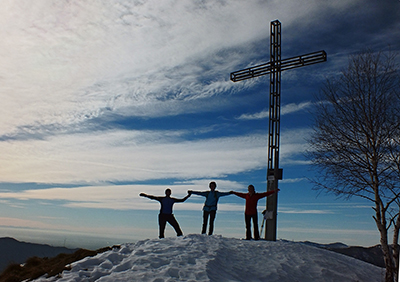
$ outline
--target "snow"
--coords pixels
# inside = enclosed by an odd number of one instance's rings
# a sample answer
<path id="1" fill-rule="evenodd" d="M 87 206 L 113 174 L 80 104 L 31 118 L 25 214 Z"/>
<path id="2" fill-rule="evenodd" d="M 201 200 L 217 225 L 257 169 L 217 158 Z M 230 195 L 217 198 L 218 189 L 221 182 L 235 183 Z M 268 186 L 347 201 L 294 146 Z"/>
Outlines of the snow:
<path id="1" fill-rule="evenodd" d="M 270 282 L 277 281 L 338 281 L 342 282 L 351 281 L 383 281 L 384 269 L 347 256 L 297 242 L 281 241 L 249 241 L 232 238 L 227 238 L 217 235 L 212 236 L 191 234 L 186 236 L 161 239 L 149 239 L 130 244 L 124 244 L 117 248 L 73 263 L 71 271 L 64 271 L 60 277 L 46 278 L 42 277 L 34 281 L 100 281 L 149 281 L 156 282 L 179 281 L 210 281 L 214 282 L 235 281 L 266 281 Z"/>

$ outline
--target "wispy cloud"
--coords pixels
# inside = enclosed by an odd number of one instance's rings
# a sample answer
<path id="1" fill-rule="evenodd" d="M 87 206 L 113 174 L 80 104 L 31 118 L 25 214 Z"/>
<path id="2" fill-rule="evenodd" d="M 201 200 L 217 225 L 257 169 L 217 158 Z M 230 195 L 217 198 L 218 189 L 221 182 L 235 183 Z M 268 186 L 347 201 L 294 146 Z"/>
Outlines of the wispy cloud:
<path id="1" fill-rule="evenodd" d="M 153 179 L 167 179 L 180 178 L 185 179 L 208 178 L 212 177 L 219 178 L 232 174 L 263 168 L 265 164 L 266 154 L 266 134 L 255 134 L 246 136 L 211 138 L 187 141 L 181 136 L 182 132 L 140 131 L 109 130 L 104 131 L 47 137 L 43 140 L 29 140 L 10 142 L 3 142 L 0 152 L 0 160 L 2 167 L 1 182 L 71 183 L 93 183 L 107 181 L 139 181 Z M 301 161 L 301 155 L 305 147 L 306 130 L 300 129 L 291 131 L 285 131 L 281 151 L 283 163 L 289 164 Z"/>
<path id="2" fill-rule="evenodd" d="M 279 213 L 288 214 L 334 214 L 334 212 L 330 210 L 311 209 L 300 209 L 288 208 L 284 208 L 280 207 L 279 209 Z"/>
<path id="3" fill-rule="evenodd" d="M 310 102 L 303 102 L 299 104 L 292 103 L 285 105 L 281 108 L 281 115 L 284 115 L 293 113 L 306 110 L 310 108 L 313 104 Z M 264 109 L 263 111 L 257 113 L 251 114 L 243 114 L 236 119 L 243 120 L 249 120 L 264 119 L 269 117 L 269 111 L 268 109 Z"/>
<path id="4" fill-rule="evenodd" d="M 264 119 L 269 117 L 269 111 L 265 109 L 262 111 L 257 113 L 249 114 L 243 114 L 236 119 L 240 120 L 249 120 Z"/>
<path id="5" fill-rule="evenodd" d="M 45 140 L 34 140 L 2 143 L 0 160 L 3 168 L 0 181 L 5 182 L 70 183 L 112 181 L 133 181 L 153 179 L 180 178 L 189 179 L 207 177 L 220 177 L 225 175 L 263 167 L 265 158 L 265 137 L 261 135 L 188 141 L 177 138 L 163 139 L 164 135 L 160 132 L 132 131 L 108 131 L 87 134 L 65 135 L 51 137 Z"/>
<path id="6" fill-rule="evenodd" d="M 340 229 L 318 228 L 307 228 L 289 227 L 285 227 L 280 229 L 281 232 L 302 233 L 324 234 L 331 234 L 334 236 L 332 237 L 340 238 L 340 237 L 336 235 L 357 235 L 362 236 L 369 235 L 376 236 L 377 232 L 377 231 L 372 229 L 368 230 L 362 229 Z"/>
<path id="7" fill-rule="evenodd" d="M 39 0 L 29 4 L 17 1 L 5 1 L 0 9 L 1 36 L 4 40 L 0 47 L 0 64 L 4 67 L 0 71 L 2 103 L 0 107 L 1 181 L 9 182 L 22 181 L 66 183 L 72 181 L 141 180 L 153 178 L 220 176 L 261 167 L 265 159 L 264 149 L 265 141 L 262 136 L 225 137 L 194 142 L 153 140 L 157 134 L 133 132 L 97 131 L 93 125 L 99 117 L 105 119 L 110 115 L 149 118 L 209 111 L 229 107 L 229 99 L 220 97 L 251 86 L 258 82 L 250 82 L 239 85 L 228 81 L 229 73 L 246 62 L 251 64 L 260 58 L 256 43 L 267 37 L 269 21 L 280 15 L 287 26 L 299 19 L 324 7 L 311 0 L 301 6 L 293 14 L 281 1 L 232 1 L 228 4 L 222 1 L 196 3 L 189 1 L 148 1 L 144 3 L 127 1 L 89 2 Z M 289 104 L 282 109 L 283 115 L 308 108 L 308 102 L 297 105 Z M 267 117 L 265 112 L 241 117 L 250 119 Z M 349 0 L 334 7 L 341 10 L 350 5 Z M 158 138 L 164 138 L 169 134 L 164 132 Z M 147 138 L 154 141 L 139 142 Z"/>
<path id="8" fill-rule="evenodd" d="M 309 102 L 303 102 L 299 104 L 291 103 L 283 106 L 281 110 L 281 114 L 284 115 L 297 112 L 299 111 L 303 111 L 309 109 L 309 108 L 314 105 L 312 103 L 308 101 Z"/>
<path id="9" fill-rule="evenodd" d="M 52 188 L 46 189 L 26 190 L 18 192 L 12 192 L 0 193 L 0 198 L 4 199 L 8 199 L 10 204 L 15 200 L 23 201 L 39 200 L 48 204 L 63 202 L 62 206 L 73 208 L 84 208 L 122 210 L 157 210 L 159 207 L 159 203 L 155 201 L 148 201 L 148 199 L 139 197 L 140 192 L 144 192 L 151 195 L 163 196 L 166 188 L 171 188 L 173 192 L 172 196 L 178 198 L 182 198 L 187 195 L 187 190 L 206 190 L 208 186 L 208 180 L 196 180 L 186 184 L 180 184 L 168 186 L 162 185 L 118 185 L 96 186 L 85 186 L 70 188 Z M 224 180 L 217 180 L 218 186 L 221 191 L 228 191 L 244 187 L 241 184 Z M 199 202 L 183 203 L 177 206 L 176 209 L 191 210 L 201 210 L 203 205 L 203 199 Z M 243 211 L 243 205 L 220 203 L 219 208 L 222 211 Z"/>
<path id="10" fill-rule="evenodd" d="M 228 5 L 218 2 L 201 5 L 188 1 L 174 1 L 137 3 L 131 1 L 83 3 L 62 1 L 55 3 L 44 0 L 27 5 L 21 2 L 5 1 L 0 11 L 3 27 L 1 35 L 4 39 L 0 50 L 2 67 L 7 70 L 0 73 L 1 81 L 1 92 L 8 93 L 7 99 L 2 102 L 2 115 L 7 118 L 7 123 L 2 123 L 1 131 L 11 132 L 15 126 L 52 123 L 69 124 L 100 114 L 101 109 L 109 107 L 116 111 L 134 105 L 145 113 L 148 105 L 160 99 L 171 100 L 209 95 L 221 88 L 225 79 L 205 84 L 200 80 L 206 76 L 213 76 L 217 73 L 227 73 L 226 69 L 229 65 L 221 62 L 222 56 L 218 52 L 229 46 L 235 46 L 252 41 L 259 36 L 263 29 L 255 29 L 243 23 L 250 17 L 261 25 L 268 22 L 261 8 L 264 4 L 258 1 L 244 5 L 239 0 Z M 212 68 L 204 63 L 204 59 L 211 63 Z M 237 10 L 244 11 L 239 16 Z"/>
<path id="11" fill-rule="evenodd" d="M 4 217 L 0 217 L 0 226 L 7 227 L 24 227 L 28 228 L 47 229 L 53 229 L 59 227 L 60 229 L 61 225 L 57 226 L 57 227 L 53 225 L 45 223 L 39 220 L 31 220 L 18 218 Z"/>
<path id="12" fill-rule="evenodd" d="M 294 14 L 280 1 L 230 1 L 229 5 L 222 1 L 209 2 L 201 4 L 189 1 L 172 1 L 139 3 L 128 1 L 89 2 L 63 1 L 56 2 L 41 0 L 29 5 L 13 1 L 5 1 L 0 9 L 3 43 L 0 49 L 0 62 L 6 71 L 0 73 L 1 81 L 0 90 L 8 96 L 2 100 L 1 120 L 8 120 L 0 125 L 0 132 L 13 133 L 17 127 L 52 124 L 59 125 L 75 124 L 100 115 L 107 109 L 126 114 L 144 116 L 161 116 L 175 113 L 188 106 L 197 111 L 203 109 L 201 104 L 197 107 L 188 101 L 209 97 L 230 89 L 243 86 L 227 83 L 229 72 L 244 61 L 250 61 L 259 54 L 256 49 L 243 51 L 245 47 L 267 36 L 269 21 L 281 16 L 287 26 L 299 19 L 326 7 L 311 0 L 299 6 Z M 333 9 L 345 9 L 352 1 L 334 5 Z"/>
<path id="13" fill-rule="evenodd" d="M 279 182 L 282 183 L 296 183 L 300 182 L 307 181 L 307 178 L 290 178 L 286 179 L 283 179 Z"/>

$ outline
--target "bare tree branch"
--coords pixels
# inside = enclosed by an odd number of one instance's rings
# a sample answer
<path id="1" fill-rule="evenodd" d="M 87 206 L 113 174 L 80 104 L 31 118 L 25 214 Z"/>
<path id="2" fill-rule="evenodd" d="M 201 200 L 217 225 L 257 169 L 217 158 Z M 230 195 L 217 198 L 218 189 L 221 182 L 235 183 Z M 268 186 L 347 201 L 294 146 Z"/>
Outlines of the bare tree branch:
<path id="1" fill-rule="evenodd" d="M 374 53 L 369 49 L 349 58 L 349 66 L 336 78 L 327 80 L 318 98 L 316 105 L 314 131 L 309 141 L 310 149 L 307 154 L 318 174 L 313 182 L 316 190 L 332 193 L 338 197 L 350 198 L 356 196 L 371 201 L 374 212 L 373 218 L 380 233 L 381 242 L 386 268 L 386 281 L 394 282 L 394 276 L 398 271 L 398 263 L 394 263 L 394 258 L 399 256 L 398 249 L 391 253 L 388 244 L 388 230 L 392 227 L 394 231 L 393 243 L 397 246 L 400 223 L 399 215 L 400 197 L 400 84 L 396 54 L 380 52 Z"/>

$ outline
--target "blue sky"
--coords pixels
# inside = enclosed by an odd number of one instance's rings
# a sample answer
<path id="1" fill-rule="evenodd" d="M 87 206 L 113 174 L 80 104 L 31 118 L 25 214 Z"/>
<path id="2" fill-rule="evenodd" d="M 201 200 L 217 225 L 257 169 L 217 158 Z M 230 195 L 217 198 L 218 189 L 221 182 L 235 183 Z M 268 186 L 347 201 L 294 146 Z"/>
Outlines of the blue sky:
<path id="1" fill-rule="evenodd" d="M 65 1 L 38 0 L 33 2 L 5 0 L 0 7 L 0 66 L 1 123 L 0 131 L 0 236 L 11 236 L 22 240 L 70 246 L 93 247 L 157 237 L 158 203 L 138 196 L 140 192 L 162 196 L 167 187 L 172 188 L 172 196 L 184 198 L 187 190 L 207 190 L 210 180 L 216 181 L 220 191 L 246 191 L 247 184 L 253 184 L 258 192 L 266 190 L 266 175 L 269 79 L 265 77 L 234 83 L 229 80 L 229 73 L 243 68 L 267 62 L 269 58 L 269 27 L 271 21 L 278 19 L 282 22 L 282 59 L 324 49 L 328 55 L 328 62 L 284 72 L 282 76 L 281 166 L 284 170 L 284 179 L 279 183 L 278 238 L 293 240 L 307 240 L 325 243 L 340 241 L 347 244 L 369 246 L 379 244 L 379 234 L 372 219 L 373 211 L 369 203 L 360 199 L 345 201 L 312 190 L 312 185 L 307 179 L 314 175 L 304 156 L 311 130 L 314 95 L 318 92 L 326 78 L 333 78 L 346 66 L 348 56 L 367 47 L 377 50 L 400 50 L 400 0 L 371 1 L 352 0 L 330 1 L 311 0 L 301 1 L 190 1 L 186 0 L 172 1 Z M 244 238 L 244 200 L 232 195 L 221 199 L 214 233 L 229 237 Z M 184 203 L 175 205 L 175 214 L 185 234 L 200 232 L 203 198 L 194 195 Z M 167 226 L 166 236 L 175 236 L 171 228 Z M 264 209 L 266 201 L 260 200 L 259 211 Z"/>

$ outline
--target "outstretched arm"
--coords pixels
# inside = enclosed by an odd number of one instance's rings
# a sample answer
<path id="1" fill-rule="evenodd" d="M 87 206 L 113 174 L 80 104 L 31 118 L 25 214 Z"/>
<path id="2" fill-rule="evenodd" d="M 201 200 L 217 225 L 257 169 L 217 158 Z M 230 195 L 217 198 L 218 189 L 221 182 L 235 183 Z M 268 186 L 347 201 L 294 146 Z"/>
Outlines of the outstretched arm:
<path id="1" fill-rule="evenodd" d="M 154 200 L 158 200 L 159 197 L 154 196 L 152 195 L 148 195 L 144 193 L 142 193 L 138 194 L 142 197 L 144 197 Z"/>
<path id="2" fill-rule="evenodd" d="M 181 199 L 178 199 L 174 198 L 175 202 L 184 202 L 185 201 L 190 197 L 191 193 L 188 193 L 188 195 Z"/>
<path id="3" fill-rule="evenodd" d="M 232 192 L 234 191 L 224 192 L 217 191 L 219 197 L 227 196 L 234 193 Z"/>
<path id="4" fill-rule="evenodd" d="M 246 198 L 247 193 L 243 193 L 232 191 L 231 191 L 233 194 L 242 198 Z"/>
<path id="5" fill-rule="evenodd" d="M 197 195 L 204 196 L 206 197 L 207 195 L 207 191 L 204 192 L 196 191 L 189 190 L 188 193 L 189 194 L 193 194 Z"/>
<path id="6" fill-rule="evenodd" d="M 279 189 L 275 190 L 269 191 L 266 192 L 260 193 L 258 194 L 262 197 L 259 198 L 261 198 L 272 195 L 273 194 L 278 192 L 279 191 L 281 190 Z"/>

